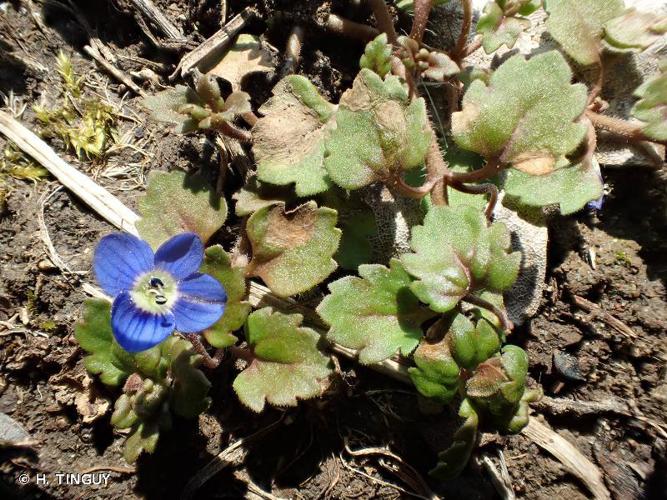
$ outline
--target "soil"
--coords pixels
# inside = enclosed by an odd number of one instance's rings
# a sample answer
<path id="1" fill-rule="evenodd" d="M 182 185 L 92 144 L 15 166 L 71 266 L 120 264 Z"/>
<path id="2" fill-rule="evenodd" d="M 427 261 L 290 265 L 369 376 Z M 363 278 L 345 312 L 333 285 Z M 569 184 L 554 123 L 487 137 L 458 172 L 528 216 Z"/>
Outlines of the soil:
<path id="1" fill-rule="evenodd" d="M 440 449 L 446 448 L 459 421 L 453 411 L 431 416 L 420 412 L 415 391 L 342 359 L 342 376 L 324 398 L 285 411 L 269 409 L 258 416 L 241 406 L 230 387 L 233 366 L 226 364 L 211 373 L 213 406 L 196 421 L 176 421 L 174 431 L 162 436 L 155 454 L 141 457 L 134 469 L 121 458 L 124 436 L 111 428 L 109 409 L 114 393 L 86 375 L 73 331 L 86 297 L 80 284 L 91 281 L 91 257 L 95 242 L 112 228 L 51 179 L 34 183 L 3 178 L 7 195 L 0 219 L 0 410 L 22 425 L 31 438 L 28 446 L 16 449 L 0 447 L 0 497 L 5 498 L 178 498 L 188 481 L 228 445 L 276 422 L 272 430 L 251 441 L 244 461 L 217 474 L 195 491 L 195 498 L 236 498 L 252 494 L 253 485 L 282 498 L 399 498 L 419 488 L 396 460 L 376 454 L 353 455 L 349 450 L 385 446 L 426 479 Z M 529 351 L 531 384 L 541 384 L 547 396 L 600 404 L 600 411 L 557 411 L 547 403 L 538 404 L 534 417 L 543 419 L 599 466 L 614 499 L 667 498 L 667 293 L 667 179 L 664 172 L 628 169 L 604 171 L 610 193 L 601 212 L 551 218 L 548 285 L 539 314 L 513 334 L 512 341 Z M 104 97 L 124 115 L 117 127 L 121 145 L 102 161 L 79 160 L 55 140 L 52 144 L 62 157 L 88 173 L 133 209 L 144 188 L 146 172 L 155 169 L 218 169 L 211 145 L 201 138 L 176 136 L 163 126 L 147 120 L 135 97 L 97 68 L 82 50 L 88 36 L 74 17 L 55 2 L 0 2 L 0 91 L 29 105 L 20 120 L 35 125 L 32 103 L 54 103 L 59 82 L 54 59 L 59 49 L 71 54 L 76 72 L 86 77 L 86 93 Z M 297 21 L 306 26 L 306 45 L 300 72 L 310 77 L 326 96 L 335 101 L 351 83 L 363 45 L 322 32 L 309 21 L 329 9 L 360 22 L 370 22 L 369 13 L 354 2 L 335 1 L 332 5 L 305 1 L 270 0 L 229 2 L 228 18 L 250 4 L 259 12 L 247 29 L 277 47 L 284 47 L 289 27 Z M 494 499 L 499 495 L 478 458 L 504 456 L 515 495 L 528 499 L 589 498 L 585 486 L 525 436 L 484 435 L 473 459 L 460 478 L 444 484 L 428 483 L 443 498 Z M 147 93 L 159 90 L 179 56 L 153 47 L 128 13 L 127 2 L 98 0 L 72 3 L 116 55 L 122 71 L 140 71 L 147 63 L 160 77 L 159 84 L 144 83 Z M 197 42 L 220 28 L 220 1 L 157 0 L 156 5 Z M 111 473 L 107 486 L 59 484 L 55 474 L 91 471 Z M 632 338 L 575 305 L 575 296 L 589 300 L 632 330 Z M 256 106 L 268 97 L 273 81 L 267 78 L 251 81 Z M 217 239 L 229 248 L 233 243 L 234 231 L 222 231 Z M 615 401 L 628 406 L 631 412 L 609 411 Z M 47 246 L 52 244 L 63 265 L 56 266 Z M 41 16 L 43 27 L 36 25 L 29 9 Z M 45 474 L 49 484 L 37 484 L 37 474 Z M 85 394 L 88 404 L 76 404 L 79 394 Z M 21 473 L 30 475 L 27 484 L 21 483 Z M 34 62 L 49 69 L 37 72 Z"/>

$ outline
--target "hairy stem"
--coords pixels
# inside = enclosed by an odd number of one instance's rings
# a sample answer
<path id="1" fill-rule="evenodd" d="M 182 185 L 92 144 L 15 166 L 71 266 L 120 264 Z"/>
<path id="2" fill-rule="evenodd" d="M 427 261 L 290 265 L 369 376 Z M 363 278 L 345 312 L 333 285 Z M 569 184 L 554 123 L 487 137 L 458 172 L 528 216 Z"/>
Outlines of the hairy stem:
<path id="1" fill-rule="evenodd" d="M 380 31 L 386 33 L 388 38 L 389 43 L 393 45 L 397 43 L 398 36 L 395 30 L 392 18 L 387 6 L 385 0 L 367 0 L 374 14 L 378 27 Z"/>
<path id="2" fill-rule="evenodd" d="M 249 143 L 252 142 L 252 134 L 248 131 L 241 129 L 227 121 L 220 121 L 217 125 L 217 127 L 221 133 L 229 137 L 236 139 L 241 142 Z"/>
<path id="3" fill-rule="evenodd" d="M 445 179 L 449 172 L 448 165 L 444 159 L 441 152 L 436 135 L 429 120 L 429 125 L 433 133 L 433 139 L 425 160 L 427 171 L 427 175 L 429 179 L 437 179 L 431 190 L 431 199 L 434 205 L 447 205 L 446 183 Z"/>
<path id="4" fill-rule="evenodd" d="M 414 0 L 414 15 L 412 28 L 410 34 L 410 38 L 421 44 L 432 6 L 433 0 Z"/>
<path id="5" fill-rule="evenodd" d="M 641 125 L 634 124 L 625 120 L 597 113 L 587 109 L 586 115 L 590 120 L 595 128 L 602 129 L 619 136 L 630 142 L 638 142 L 643 141 L 658 142 L 646 136 L 643 131 Z"/>
<path id="6" fill-rule="evenodd" d="M 471 0 L 461 0 L 463 11 L 463 21 L 460 34 L 453 52 L 455 62 L 460 62 L 465 56 L 465 52 L 466 46 L 472 23 L 473 13 Z"/>
<path id="7" fill-rule="evenodd" d="M 604 81 L 605 74 L 604 70 L 604 66 L 601 60 L 599 60 L 598 65 L 598 72 L 596 81 L 589 94 L 588 99 L 588 105 L 591 105 L 601 93 Z"/>
<path id="8" fill-rule="evenodd" d="M 330 13 L 325 24 L 324 23 L 324 28 L 329 31 L 346 37 L 360 40 L 364 42 L 367 42 L 375 38 L 380 32 L 374 27 L 364 24 L 355 22 Z"/>
<path id="9" fill-rule="evenodd" d="M 474 295 L 467 295 L 462 300 L 470 304 L 487 310 L 493 313 L 499 320 L 504 330 L 508 333 L 510 333 L 514 327 L 506 312 L 486 300 Z"/>
<path id="10" fill-rule="evenodd" d="M 449 183 L 466 183 L 482 181 L 497 175 L 501 167 L 498 159 L 493 158 L 488 160 L 486 164 L 483 168 L 469 172 L 462 173 L 448 172 L 448 179 Z"/>
<path id="11" fill-rule="evenodd" d="M 192 345 L 196 353 L 202 357 L 202 362 L 207 368 L 212 369 L 217 368 L 224 357 L 224 349 L 217 349 L 213 356 L 209 354 L 202 342 L 200 334 L 187 334 L 186 337 Z"/>
<path id="12" fill-rule="evenodd" d="M 471 194 L 488 194 L 490 198 L 487 206 L 485 210 L 485 214 L 488 220 L 491 221 L 498 199 L 498 190 L 497 186 L 491 183 L 477 184 L 464 184 L 460 182 L 453 182 L 451 185 L 452 188 L 464 193 Z"/>
<path id="13" fill-rule="evenodd" d="M 442 176 L 434 179 L 427 179 L 423 185 L 419 187 L 414 187 L 409 185 L 400 177 L 398 177 L 388 184 L 392 185 L 398 192 L 398 193 L 406 197 L 414 199 L 419 199 L 423 198 L 430 193 L 435 185 L 442 180 Z"/>
<path id="14" fill-rule="evenodd" d="M 479 49 L 482 44 L 482 36 L 477 36 L 464 48 L 461 60 L 468 56 Z"/>

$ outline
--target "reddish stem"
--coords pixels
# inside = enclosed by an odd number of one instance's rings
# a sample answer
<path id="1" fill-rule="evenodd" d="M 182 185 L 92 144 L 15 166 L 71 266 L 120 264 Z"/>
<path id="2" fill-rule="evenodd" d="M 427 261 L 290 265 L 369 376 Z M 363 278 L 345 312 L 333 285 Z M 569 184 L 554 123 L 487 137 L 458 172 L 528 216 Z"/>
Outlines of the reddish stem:
<path id="1" fill-rule="evenodd" d="M 397 43 L 398 36 L 395 30 L 392 18 L 387 6 L 385 0 L 367 0 L 372 9 L 379 29 L 387 34 L 389 43 L 393 45 Z"/>
<path id="2" fill-rule="evenodd" d="M 485 210 L 485 214 L 488 220 L 491 221 L 498 198 L 498 190 L 497 186 L 491 183 L 477 184 L 469 185 L 471 184 L 464 184 L 460 182 L 452 182 L 451 187 L 461 192 L 469 194 L 487 194 L 490 196 L 488 204 Z"/>
<path id="3" fill-rule="evenodd" d="M 414 0 L 414 15 L 412 28 L 410 34 L 410 38 L 421 44 L 428 20 L 432 6 L 432 0 Z"/>
<path id="4" fill-rule="evenodd" d="M 449 183 L 466 183 L 482 181 L 497 175 L 500 170 L 500 163 L 498 159 L 492 158 L 487 161 L 486 165 L 482 168 L 471 172 L 459 173 L 455 173 L 450 171 L 448 177 Z"/>
<path id="5" fill-rule="evenodd" d="M 472 23 L 473 12 L 471 0 L 461 0 L 463 11 L 463 21 L 460 34 L 457 43 L 453 52 L 455 62 L 460 62 L 465 56 L 466 46 Z"/>
<path id="6" fill-rule="evenodd" d="M 224 357 L 224 349 L 217 349 L 214 356 L 210 356 L 202 342 L 200 334 L 187 334 L 186 337 L 191 343 L 195 351 L 202 357 L 202 361 L 205 366 L 210 369 L 214 369 L 217 368 Z"/>
<path id="7" fill-rule="evenodd" d="M 352 21 L 330 13 L 324 26 L 327 30 L 347 37 L 367 42 L 375 38 L 380 32 L 374 27 Z"/>
<path id="8" fill-rule="evenodd" d="M 506 312 L 486 300 L 474 295 L 467 295 L 462 299 L 463 301 L 473 305 L 487 310 L 493 313 L 499 320 L 503 328 L 506 332 L 510 333 L 514 327 Z"/>

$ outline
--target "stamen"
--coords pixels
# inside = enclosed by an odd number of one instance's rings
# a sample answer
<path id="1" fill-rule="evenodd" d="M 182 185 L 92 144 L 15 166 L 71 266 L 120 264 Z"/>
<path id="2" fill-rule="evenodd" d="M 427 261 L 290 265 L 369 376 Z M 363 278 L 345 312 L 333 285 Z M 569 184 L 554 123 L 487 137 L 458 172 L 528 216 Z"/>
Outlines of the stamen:
<path id="1" fill-rule="evenodd" d="M 164 305 L 167 301 L 166 297 L 163 296 L 165 295 L 157 295 L 155 299 L 156 304 L 160 305 Z"/>
<path id="2" fill-rule="evenodd" d="M 164 284 L 160 278 L 156 277 L 151 277 L 149 284 L 150 287 L 155 288 L 161 288 L 165 285 Z"/>

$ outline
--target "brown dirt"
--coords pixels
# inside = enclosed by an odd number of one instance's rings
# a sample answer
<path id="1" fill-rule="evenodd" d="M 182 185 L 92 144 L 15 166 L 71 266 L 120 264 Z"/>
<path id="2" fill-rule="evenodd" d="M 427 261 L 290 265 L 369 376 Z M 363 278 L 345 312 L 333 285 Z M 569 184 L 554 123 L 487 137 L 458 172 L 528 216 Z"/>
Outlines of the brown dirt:
<path id="1" fill-rule="evenodd" d="M 343 362 L 344 377 L 323 400 L 307 402 L 284 413 L 272 408 L 257 416 L 242 407 L 230 389 L 232 367 L 226 364 L 211 374 L 214 405 L 196 422 L 177 421 L 172 432 L 163 436 L 154 455 L 142 457 L 133 473 L 121 456 L 123 436 L 113 431 L 103 404 L 115 395 L 99 383 L 87 381 L 81 365 L 82 353 L 71 335 L 86 297 L 79 284 L 90 280 L 91 255 L 96 241 L 111 228 L 63 189 L 46 199 L 59 185 L 54 181 L 31 183 L 9 180 L 10 192 L 0 222 L 0 410 L 24 426 L 36 444 L 26 450 L 0 450 L 0 496 L 6 498 L 177 498 L 189 479 L 225 447 L 283 417 L 278 429 L 255 441 L 242 465 L 221 471 L 197 491 L 197 498 L 238 498 L 247 492 L 248 479 L 277 496 L 303 498 L 398 498 L 406 495 L 387 482 L 410 490 L 414 489 L 377 456 L 352 456 L 344 448 L 344 437 L 352 450 L 385 445 L 426 478 L 438 450 L 447 446 L 458 421 L 453 411 L 431 417 L 419 413 L 415 392 L 357 365 Z M 532 377 L 552 397 L 604 403 L 619 401 L 629 406 L 631 416 L 610 411 L 559 414 L 547 405 L 539 406 L 544 419 L 602 469 L 609 489 L 616 499 L 667 498 L 667 439 L 667 291 L 667 183 L 664 174 L 632 170 L 605 172 L 612 191 L 601 214 L 552 219 L 548 288 L 539 315 L 511 339 L 529 350 Z M 86 36 L 71 15 L 53 6 L 43 9 L 46 33 L 41 33 L 26 11 L 26 2 L 13 2 L 0 17 L 0 51 L 8 47 L 19 56 L 6 58 L 0 71 L 0 90 L 6 94 L 11 90 L 25 102 L 51 101 L 58 81 L 53 58 L 60 48 L 72 54 L 76 71 L 87 76 L 94 88 L 136 120 L 121 120 L 119 135 L 133 137 L 145 153 L 124 147 L 104 161 L 80 162 L 54 141 L 58 153 L 91 175 L 134 208 L 148 170 L 218 168 L 212 148 L 196 137 L 176 137 L 163 126 L 145 120 L 135 98 L 120 100 L 124 89 L 106 77 L 80 52 Z M 485 435 L 477 456 L 504 454 L 516 494 L 524 499 L 589 498 L 586 488 L 557 462 L 523 436 Z M 326 36 L 316 28 L 307 28 L 308 48 L 301 68 L 330 99 L 336 100 L 351 82 L 362 47 L 357 43 Z M 176 57 L 153 50 L 130 17 L 105 1 L 82 2 L 84 15 L 119 56 L 119 66 L 126 71 L 142 69 L 138 57 L 173 65 Z M 312 19 L 316 3 L 269 0 L 258 2 L 260 17 L 249 29 L 282 48 L 291 22 Z M 474 460 L 457 481 L 429 486 L 446 498 L 488 499 L 497 495 L 486 473 Z M 218 1 L 194 1 L 194 15 L 176 21 L 186 32 L 198 27 L 201 38 L 212 34 L 219 21 Z M 80 472 L 95 466 L 112 471 L 107 487 L 57 484 L 55 472 Z M 628 338 L 573 305 L 574 294 L 588 299 L 632 329 L 637 338 Z M 50 266 L 39 218 L 42 213 L 50 239 L 71 273 Z M 337 0 L 332 7 L 339 13 L 363 22 L 369 13 Z M 172 19 L 188 11 L 188 1 L 158 1 Z M 270 95 L 271 81 L 253 81 L 253 97 L 258 105 Z M 51 71 L 42 75 L 18 61 L 27 53 Z M 74 398 L 85 393 L 91 402 L 82 410 Z M 229 2 L 233 13 L 255 2 Z M 47 474 L 50 485 L 36 485 L 37 473 Z M 219 239 L 229 247 L 234 235 L 223 231 Z M 28 485 L 18 483 L 22 472 L 32 477 Z M 22 119 L 32 124 L 33 114 L 28 108 Z"/>

